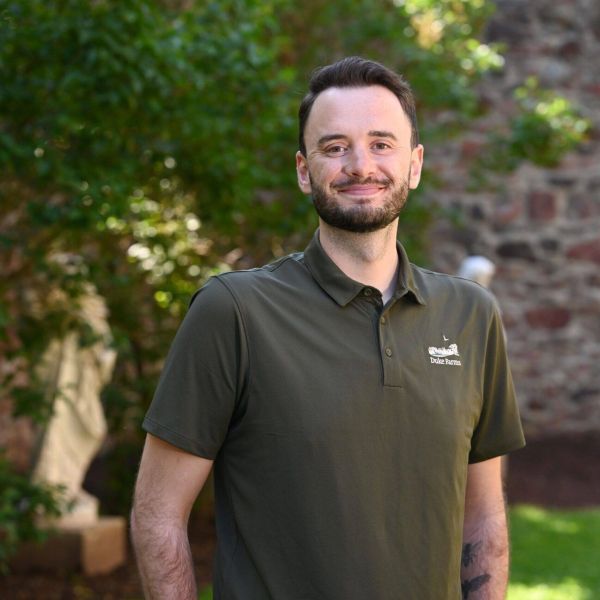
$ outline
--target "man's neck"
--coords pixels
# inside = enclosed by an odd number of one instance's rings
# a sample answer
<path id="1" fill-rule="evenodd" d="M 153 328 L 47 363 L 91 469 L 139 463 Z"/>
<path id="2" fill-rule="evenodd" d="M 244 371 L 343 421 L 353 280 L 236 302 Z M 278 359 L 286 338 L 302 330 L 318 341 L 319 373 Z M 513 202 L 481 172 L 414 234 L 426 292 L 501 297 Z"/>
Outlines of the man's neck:
<path id="1" fill-rule="evenodd" d="M 345 274 L 352 279 L 380 290 L 385 304 L 396 288 L 397 274 L 399 262 L 396 246 L 396 239 L 398 220 L 385 228 L 371 233 L 354 233 L 331 227 L 321 221 L 319 232 L 320 243 L 327 254 L 340 269 Z"/>

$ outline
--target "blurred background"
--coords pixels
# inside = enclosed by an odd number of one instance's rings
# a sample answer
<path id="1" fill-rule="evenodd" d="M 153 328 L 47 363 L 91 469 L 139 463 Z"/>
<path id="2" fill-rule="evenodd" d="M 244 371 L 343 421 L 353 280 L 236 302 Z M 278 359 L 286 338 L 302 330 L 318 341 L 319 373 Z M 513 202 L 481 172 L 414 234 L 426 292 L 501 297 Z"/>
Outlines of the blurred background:
<path id="1" fill-rule="evenodd" d="M 401 217 L 400 236 L 414 263 L 454 274 L 468 255 L 484 255 L 496 265 L 491 287 L 501 306 L 528 447 L 509 459 L 508 487 L 513 533 L 513 570 L 509 598 L 589 600 L 600 597 L 600 510 L 600 458 L 600 61 L 600 4 L 593 0 L 320 0 L 118 1 L 110 0 L 0 1 L 0 568 L 0 595 L 4 598 L 141 598 L 132 560 L 110 574 L 94 577 L 79 573 L 21 575 L 8 565 L 22 542 L 45 535 L 35 520 L 60 508 L 60 490 L 33 476 L 60 399 L 69 394 L 56 383 L 57 366 L 69 350 L 82 359 L 81 373 L 95 369 L 99 406 L 81 409 L 84 420 L 100 406 L 99 427 L 83 487 L 99 499 L 100 514 L 127 516 L 143 438 L 140 426 L 170 344 L 193 292 L 213 273 L 256 266 L 306 246 L 317 224 L 312 205 L 296 188 L 294 162 L 297 140 L 296 112 L 312 69 L 353 53 L 380 61 L 405 75 L 416 93 L 426 174 Z M 211 490 L 202 496 L 192 523 L 192 541 L 202 588 L 210 582 Z"/>

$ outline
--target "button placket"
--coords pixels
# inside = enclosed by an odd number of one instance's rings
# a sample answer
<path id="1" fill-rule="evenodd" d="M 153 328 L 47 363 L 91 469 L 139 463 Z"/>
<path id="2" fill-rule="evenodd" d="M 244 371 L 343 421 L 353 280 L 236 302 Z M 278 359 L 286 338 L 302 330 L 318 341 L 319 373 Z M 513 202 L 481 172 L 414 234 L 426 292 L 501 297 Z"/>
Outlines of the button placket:
<path id="1" fill-rule="evenodd" d="M 385 327 L 387 320 L 385 315 L 381 315 L 379 319 L 380 327 L 380 341 L 383 352 L 389 359 L 393 354 L 392 348 L 390 346 L 388 337 L 390 334 L 388 327 Z"/>
<path id="2" fill-rule="evenodd" d="M 399 360 L 400 356 L 395 345 L 395 340 L 394 331 L 391 325 L 389 306 L 384 312 L 380 313 L 378 320 L 379 337 L 380 349 L 384 381 L 384 385 L 394 387 L 402 387 L 401 365 Z"/>

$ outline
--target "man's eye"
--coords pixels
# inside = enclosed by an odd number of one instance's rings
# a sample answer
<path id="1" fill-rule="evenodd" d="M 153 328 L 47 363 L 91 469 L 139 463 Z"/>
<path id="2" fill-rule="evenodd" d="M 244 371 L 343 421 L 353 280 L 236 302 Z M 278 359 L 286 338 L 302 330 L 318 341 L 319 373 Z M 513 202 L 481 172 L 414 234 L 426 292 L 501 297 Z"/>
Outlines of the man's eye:
<path id="1" fill-rule="evenodd" d="M 333 155 L 331 156 L 339 155 L 343 155 L 346 151 L 346 147 L 345 147 L 341 145 L 336 145 L 332 146 L 330 146 L 324 151 L 329 155 Z"/>
<path id="2" fill-rule="evenodd" d="M 377 142 L 373 144 L 372 148 L 375 150 L 386 150 L 391 148 L 391 147 L 388 143 L 384 142 Z"/>

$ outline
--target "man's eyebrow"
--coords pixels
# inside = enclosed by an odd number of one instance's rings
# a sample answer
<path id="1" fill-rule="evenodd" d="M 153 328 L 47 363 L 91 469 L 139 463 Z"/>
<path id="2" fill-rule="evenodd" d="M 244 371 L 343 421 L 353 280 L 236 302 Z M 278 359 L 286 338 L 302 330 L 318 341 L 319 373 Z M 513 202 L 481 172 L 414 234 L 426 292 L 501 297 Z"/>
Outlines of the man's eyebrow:
<path id="1" fill-rule="evenodd" d="M 348 136 L 344 134 L 340 133 L 333 133 L 324 135 L 318 139 L 317 146 L 321 146 L 329 142 L 335 140 L 348 140 Z M 397 141 L 396 137 L 393 133 L 389 131 L 379 130 L 370 130 L 368 133 L 369 137 L 388 138 Z"/>
<path id="2" fill-rule="evenodd" d="M 320 146 L 321 146 L 332 140 L 339 140 L 341 139 L 346 140 L 348 139 L 346 135 L 339 133 L 331 133 L 333 134 L 328 134 L 323 136 L 319 138 L 317 143 L 319 147 Z"/>
<path id="3" fill-rule="evenodd" d="M 397 140 L 396 136 L 391 132 L 387 131 L 377 130 L 372 130 L 367 134 L 371 137 L 380 137 L 393 139 L 395 141 Z"/>

